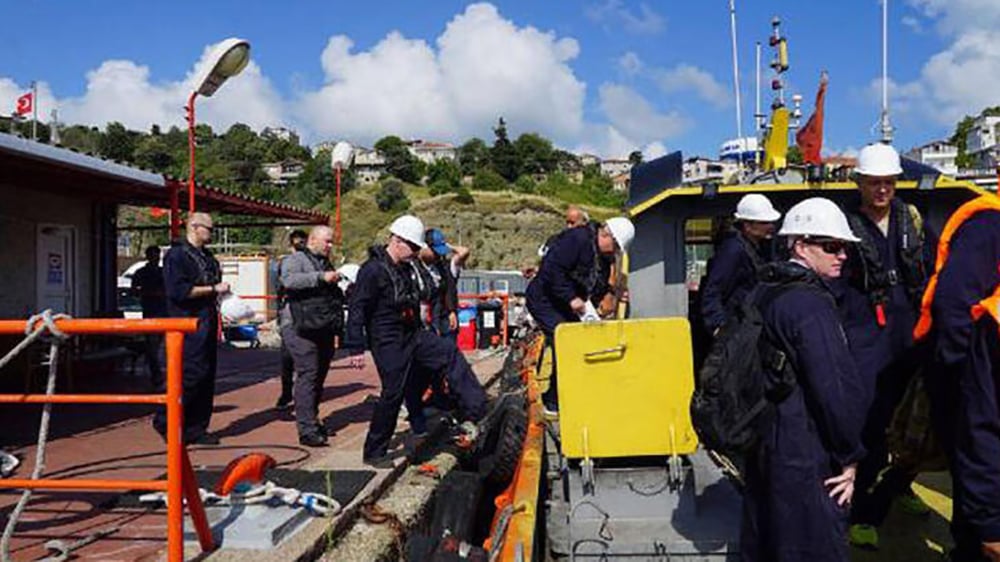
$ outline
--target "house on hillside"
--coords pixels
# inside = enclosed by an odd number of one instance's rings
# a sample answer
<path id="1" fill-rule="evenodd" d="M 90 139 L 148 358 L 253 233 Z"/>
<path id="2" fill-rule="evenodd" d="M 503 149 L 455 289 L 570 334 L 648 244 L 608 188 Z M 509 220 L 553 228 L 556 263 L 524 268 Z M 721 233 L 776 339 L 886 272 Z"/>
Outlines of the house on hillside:
<path id="1" fill-rule="evenodd" d="M 298 135 L 294 130 L 280 126 L 278 127 L 266 127 L 262 130 L 261 135 L 263 137 L 277 139 L 292 142 L 298 142 Z"/>
<path id="2" fill-rule="evenodd" d="M 413 140 L 406 143 L 409 151 L 413 156 L 427 164 L 432 164 L 440 160 L 451 160 L 453 161 L 457 159 L 457 149 L 450 143 L 435 142 L 420 140 Z"/>
<path id="3" fill-rule="evenodd" d="M 611 177 L 629 173 L 632 167 L 632 163 L 626 159 L 605 159 L 600 162 L 600 169 L 602 174 Z"/>
<path id="4" fill-rule="evenodd" d="M 714 160 L 704 157 L 691 157 L 683 162 L 683 184 L 692 185 L 706 183 L 725 183 L 735 176 L 739 170 L 738 162 L 734 160 Z"/>
<path id="5" fill-rule="evenodd" d="M 615 192 L 627 193 L 631 179 L 631 173 L 624 173 L 616 176 L 612 177 L 612 187 Z"/>
<path id="6" fill-rule="evenodd" d="M 293 181 L 303 173 L 305 167 L 305 163 L 296 159 L 287 159 L 280 162 L 264 163 L 261 168 L 268 177 L 268 182 L 275 186 L 284 187 Z"/>
<path id="7" fill-rule="evenodd" d="M 995 169 L 1000 161 L 1000 116 L 981 116 L 973 122 L 973 126 L 966 135 L 966 154 L 972 158 L 974 168 L 987 169 Z"/>
<path id="8" fill-rule="evenodd" d="M 591 165 L 599 166 L 602 160 L 597 156 L 592 154 L 584 153 L 577 156 L 579 162 L 582 167 L 593 166 Z"/>
<path id="9" fill-rule="evenodd" d="M 353 168 L 357 182 L 361 185 L 368 185 L 377 183 L 386 170 L 386 162 L 383 156 L 379 154 L 376 150 L 363 147 L 355 147 Z"/>
<path id="10" fill-rule="evenodd" d="M 930 166 L 937 169 L 943 173 L 953 176 L 958 175 L 958 167 L 956 162 L 958 155 L 958 148 L 943 140 L 937 140 L 912 149 L 905 154 L 906 157 Z"/>

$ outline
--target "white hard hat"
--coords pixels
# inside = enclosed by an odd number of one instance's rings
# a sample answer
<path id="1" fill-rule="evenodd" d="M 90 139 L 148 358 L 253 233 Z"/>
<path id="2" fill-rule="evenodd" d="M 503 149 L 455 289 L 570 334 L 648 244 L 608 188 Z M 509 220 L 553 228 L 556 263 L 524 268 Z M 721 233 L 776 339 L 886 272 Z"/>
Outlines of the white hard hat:
<path id="1" fill-rule="evenodd" d="M 851 230 L 846 217 L 839 207 L 829 199 L 814 197 L 800 202 L 794 206 L 786 213 L 779 235 L 788 236 L 826 237 L 851 242 L 856 242 L 860 241 Z"/>
<path id="2" fill-rule="evenodd" d="M 899 154 L 892 146 L 881 143 L 876 143 L 863 147 L 858 156 L 858 164 L 855 170 L 857 174 L 876 177 L 895 176 L 902 174 L 901 162 Z"/>
<path id="3" fill-rule="evenodd" d="M 389 231 L 395 235 L 422 248 L 427 247 L 424 238 L 424 226 L 421 220 L 415 216 L 411 215 L 403 215 L 395 220 L 390 226 Z"/>
<path id="4" fill-rule="evenodd" d="M 635 236 L 635 228 L 633 224 L 629 219 L 622 217 L 615 217 L 607 220 L 605 224 L 614 239 L 623 252 L 627 250 Z"/>
<path id="5" fill-rule="evenodd" d="M 734 216 L 735 220 L 762 222 L 774 222 L 781 218 L 781 214 L 775 209 L 768 198 L 762 194 L 752 193 L 744 196 L 738 203 Z"/>

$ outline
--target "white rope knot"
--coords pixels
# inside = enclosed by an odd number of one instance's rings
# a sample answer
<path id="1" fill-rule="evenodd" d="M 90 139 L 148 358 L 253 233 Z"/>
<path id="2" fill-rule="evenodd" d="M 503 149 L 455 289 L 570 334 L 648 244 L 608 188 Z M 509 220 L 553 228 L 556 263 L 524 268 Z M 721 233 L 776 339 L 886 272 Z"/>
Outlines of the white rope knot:
<path id="1" fill-rule="evenodd" d="M 47 331 L 50 336 L 63 340 L 67 339 L 69 336 L 59 329 L 56 324 L 56 320 L 66 319 L 70 319 L 71 315 L 60 313 L 54 315 L 51 309 L 47 309 L 28 318 L 25 329 L 25 335 L 29 336 L 37 332 L 43 332 Z"/>

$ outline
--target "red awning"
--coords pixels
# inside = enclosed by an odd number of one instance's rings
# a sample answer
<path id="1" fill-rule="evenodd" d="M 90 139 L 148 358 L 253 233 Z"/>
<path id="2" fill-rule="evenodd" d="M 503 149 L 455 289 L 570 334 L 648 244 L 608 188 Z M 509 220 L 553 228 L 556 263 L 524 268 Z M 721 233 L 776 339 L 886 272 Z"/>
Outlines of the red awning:
<path id="1" fill-rule="evenodd" d="M 124 164 L 0 133 L 0 184 L 9 184 L 93 201 L 147 207 L 169 208 L 171 191 L 174 187 L 179 190 L 182 207 L 186 207 L 187 187 L 186 182 Z M 330 214 L 254 198 L 210 187 L 199 185 L 196 189 L 197 208 L 201 211 L 282 219 L 310 224 L 330 224 Z"/>

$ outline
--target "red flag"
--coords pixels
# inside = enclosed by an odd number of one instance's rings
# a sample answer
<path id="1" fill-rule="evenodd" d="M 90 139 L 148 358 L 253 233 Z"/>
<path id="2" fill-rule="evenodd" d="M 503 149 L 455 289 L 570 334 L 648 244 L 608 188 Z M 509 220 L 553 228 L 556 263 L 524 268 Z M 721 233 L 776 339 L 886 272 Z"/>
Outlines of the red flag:
<path id="1" fill-rule="evenodd" d="M 33 108 L 33 92 L 29 92 L 17 98 L 15 113 L 20 116 L 31 113 Z"/>
<path id="2" fill-rule="evenodd" d="M 815 111 L 804 127 L 800 129 L 796 135 L 796 143 L 801 150 L 804 162 L 808 164 L 821 164 L 821 153 L 823 138 L 824 102 L 828 79 L 825 71 L 822 75 L 816 99 Z"/>
<path id="3" fill-rule="evenodd" d="M 152 218 L 161 218 L 169 213 L 169 209 L 153 207 L 149 209 L 149 213 Z"/>

